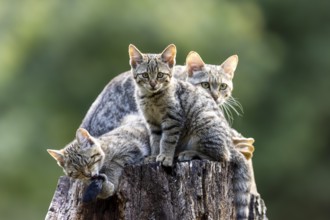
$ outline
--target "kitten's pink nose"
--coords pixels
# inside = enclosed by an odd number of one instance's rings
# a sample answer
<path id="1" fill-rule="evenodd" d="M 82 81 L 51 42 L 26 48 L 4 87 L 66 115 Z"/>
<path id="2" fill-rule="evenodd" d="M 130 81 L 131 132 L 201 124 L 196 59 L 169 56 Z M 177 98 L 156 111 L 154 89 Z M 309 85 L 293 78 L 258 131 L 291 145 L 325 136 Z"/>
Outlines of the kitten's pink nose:
<path id="1" fill-rule="evenodd" d="M 217 100 L 219 97 L 219 95 L 214 93 L 211 94 L 214 100 Z"/>
<path id="2" fill-rule="evenodd" d="M 152 88 L 156 88 L 155 87 L 157 84 L 155 80 L 150 80 L 150 82 L 149 83 Z"/>

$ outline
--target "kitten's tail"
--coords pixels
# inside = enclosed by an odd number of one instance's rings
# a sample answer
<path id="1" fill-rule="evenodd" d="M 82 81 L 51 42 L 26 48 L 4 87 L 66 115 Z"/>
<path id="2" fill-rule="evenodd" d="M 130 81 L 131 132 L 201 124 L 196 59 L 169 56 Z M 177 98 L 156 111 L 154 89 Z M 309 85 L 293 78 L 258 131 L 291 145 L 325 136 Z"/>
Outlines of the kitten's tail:
<path id="1" fill-rule="evenodd" d="M 231 149 L 231 159 L 234 169 L 233 180 L 234 200 L 236 208 L 236 218 L 239 220 L 246 220 L 248 219 L 249 211 L 250 195 L 251 181 L 251 174 L 250 174 L 246 160 L 240 152 L 239 152 L 235 149 Z"/>

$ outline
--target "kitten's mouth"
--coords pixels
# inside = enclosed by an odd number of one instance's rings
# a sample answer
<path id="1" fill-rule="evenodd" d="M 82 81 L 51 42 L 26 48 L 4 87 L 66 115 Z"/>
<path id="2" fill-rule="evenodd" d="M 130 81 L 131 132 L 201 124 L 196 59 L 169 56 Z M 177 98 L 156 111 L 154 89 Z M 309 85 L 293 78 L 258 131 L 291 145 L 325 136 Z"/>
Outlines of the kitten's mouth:
<path id="1" fill-rule="evenodd" d="M 93 180 L 98 178 L 100 176 L 96 175 L 93 175 L 95 176 L 91 176 L 92 181 Z"/>
<path id="2" fill-rule="evenodd" d="M 148 89 L 150 92 L 154 93 L 159 91 L 160 90 L 160 86 L 159 88 L 157 87 L 152 88 L 152 87 Z"/>

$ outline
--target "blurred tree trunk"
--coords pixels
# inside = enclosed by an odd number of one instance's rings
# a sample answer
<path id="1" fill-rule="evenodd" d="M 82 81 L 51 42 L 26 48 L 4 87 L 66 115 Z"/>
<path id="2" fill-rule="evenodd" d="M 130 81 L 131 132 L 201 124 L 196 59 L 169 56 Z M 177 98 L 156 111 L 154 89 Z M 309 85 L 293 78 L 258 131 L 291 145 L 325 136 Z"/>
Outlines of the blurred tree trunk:
<path id="1" fill-rule="evenodd" d="M 47 220 L 78 219 L 115 219 L 136 220 L 153 219 L 157 220 L 194 219 L 235 219 L 235 209 L 233 203 L 233 194 L 231 181 L 233 172 L 230 164 L 196 160 L 183 163 L 177 163 L 173 169 L 152 164 L 137 166 L 129 166 L 125 168 L 117 194 L 109 199 L 101 200 L 87 204 L 81 202 L 82 195 L 86 187 L 81 181 L 71 179 L 67 177 L 61 177 L 48 211 L 46 218 Z M 258 196 L 252 195 L 250 207 L 250 219 L 266 219 L 266 208 L 262 199 Z"/>

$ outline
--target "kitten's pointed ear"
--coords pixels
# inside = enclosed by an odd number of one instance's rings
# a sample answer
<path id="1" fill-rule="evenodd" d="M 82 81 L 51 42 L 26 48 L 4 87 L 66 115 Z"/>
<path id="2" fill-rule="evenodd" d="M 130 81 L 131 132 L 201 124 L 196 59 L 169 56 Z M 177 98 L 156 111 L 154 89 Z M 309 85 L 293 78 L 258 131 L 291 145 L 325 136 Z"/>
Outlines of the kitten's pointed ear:
<path id="1" fill-rule="evenodd" d="M 143 54 L 132 44 L 129 45 L 129 50 L 130 64 L 132 68 L 136 68 L 137 64 L 139 64 L 143 62 Z"/>
<path id="2" fill-rule="evenodd" d="M 169 67 L 172 69 L 176 62 L 176 52 L 177 54 L 176 46 L 173 44 L 169 44 L 171 45 L 167 46 L 161 54 L 161 57 L 164 62 L 168 63 Z"/>
<path id="3" fill-rule="evenodd" d="M 186 58 L 186 65 L 188 73 L 188 76 L 191 77 L 193 76 L 193 72 L 199 70 L 201 70 L 205 65 L 205 64 L 200 56 L 197 52 L 193 51 L 190 51 Z"/>
<path id="4" fill-rule="evenodd" d="M 230 76 L 231 80 L 234 76 L 234 73 L 236 69 L 238 62 L 238 57 L 237 55 L 233 55 L 231 56 L 224 61 L 221 65 L 222 68 L 226 74 Z"/>
<path id="5" fill-rule="evenodd" d="M 64 156 L 62 150 L 57 150 L 47 149 L 47 151 L 60 165 L 64 163 Z"/>
<path id="6" fill-rule="evenodd" d="M 78 128 L 80 129 L 77 129 L 76 135 L 76 139 L 78 142 L 78 144 L 83 145 L 86 143 L 91 141 L 91 136 L 87 130 L 83 128 Z"/>

